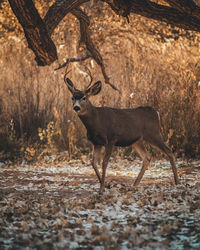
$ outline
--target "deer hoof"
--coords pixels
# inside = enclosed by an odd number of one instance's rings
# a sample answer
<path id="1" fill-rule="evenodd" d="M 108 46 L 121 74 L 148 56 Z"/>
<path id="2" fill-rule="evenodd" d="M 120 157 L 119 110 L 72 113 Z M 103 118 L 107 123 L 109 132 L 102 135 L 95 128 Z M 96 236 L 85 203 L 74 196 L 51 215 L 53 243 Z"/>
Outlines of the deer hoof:
<path id="1" fill-rule="evenodd" d="M 103 186 L 101 186 L 99 190 L 99 194 L 103 194 L 104 190 L 105 192 L 105 187 Z"/>

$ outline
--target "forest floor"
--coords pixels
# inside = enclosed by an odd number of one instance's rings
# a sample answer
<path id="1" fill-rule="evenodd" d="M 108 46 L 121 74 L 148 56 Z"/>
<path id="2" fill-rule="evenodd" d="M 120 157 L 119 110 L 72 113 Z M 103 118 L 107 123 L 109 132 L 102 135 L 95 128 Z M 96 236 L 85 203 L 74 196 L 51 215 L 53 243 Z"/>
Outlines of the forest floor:
<path id="1" fill-rule="evenodd" d="M 177 166 L 181 182 L 177 187 L 173 183 L 173 176 L 169 162 L 164 160 L 153 161 L 150 168 L 146 172 L 139 186 L 133 188 L 133 183 L 141 167 L 141 161 L 122 160 L 118 157 L 111 159 L 107 171 L 107 179 L 108 187 L 103 195 L 98 194 L 99 184 L 88 159 L 74 160 L 69 161 L 60 159 L 49 155 L 45 160 L 31 164 L 24 161 L 20 164 L 0 163 L 0 249 L 120 249 L 200 249 L 200 161 L 189 161 L 177 160 Z"/>

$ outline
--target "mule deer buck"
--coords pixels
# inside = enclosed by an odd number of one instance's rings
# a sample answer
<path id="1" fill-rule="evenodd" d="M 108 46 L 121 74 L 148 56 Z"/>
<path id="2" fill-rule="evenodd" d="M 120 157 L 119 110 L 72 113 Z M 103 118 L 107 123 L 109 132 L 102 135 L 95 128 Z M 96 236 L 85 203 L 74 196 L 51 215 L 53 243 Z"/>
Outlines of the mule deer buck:
<path id="1" fill-rule="evenodd" d="M 107 165 L 113 148 L 115 146 L 119 146 L 124 147 L 133 144 L 134 148 L 143 161 L 143 165 L 139 174 L 134 183 L 135 186 L 139 184 L 146 170 L 150 163 L 150 155 L 147 153 L 143 144 L 143 140 L 156 147 L 168 156 L 174 175 L 175 184 L 178 184 L 179 182 L 174 156 L 171 150 L 164 142 L 160 130 L 160 125 L 159 114 L 151 107 L 139 107 L 131 109 L 120 109 L 108 107 L 94 107 L 89 100 L 89 97 L 96 95 L 101 91 L 101 81 L 98 81 L 93 84 L 90 84 L 86 90 L 82 91 L 75 88 L 74 85 L 70 79 L 66 77 L 67 73 L 66 72 L 64 80 L 69 90 L 72 94 L 73 108 L 77 113 L 80 119 L 86 128 L 88 139 L 93 143 L 93 154 L 92 165 L 100 183 L 100 188 L 99 192 L 102 193 L 105 188 L 105 178 Z M 102 165 L 102 177 L 100 174 L 96 164 L 100 162 L 101 148 L 105 146 L 105 150 Z"/>

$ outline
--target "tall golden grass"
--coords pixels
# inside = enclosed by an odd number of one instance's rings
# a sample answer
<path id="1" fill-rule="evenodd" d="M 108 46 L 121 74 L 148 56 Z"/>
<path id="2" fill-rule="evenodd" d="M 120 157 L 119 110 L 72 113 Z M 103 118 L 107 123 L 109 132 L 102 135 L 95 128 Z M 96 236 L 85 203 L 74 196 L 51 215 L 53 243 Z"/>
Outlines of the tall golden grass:
<path id="1" fill-rule="evenodd" d="M 172 39 L 163 43 L 158 41 L 151 35 L 141 35 L 139 31 L 135 33 L 122 20 L 117 20 L 114 29 L 106 33 L 103 28 L 99 32 L 98 36 L 93 37 L 104 58 L 108 75 L 112 76 L 111 81 L 121 90 L 120 94 L 104 84 L 102 91 L 95 100 L 91 98 L 91 102 L 96 106 L 129 107 L 134 107 L 142 105 L 150 105 L 160 112 L 163 134 L 165 139 L 175 152 L 177 156 L 200 157 L 200 66 L 198 58 L 199 50 L 197 46 L 184 39 L 176 41 Z M 21 148 L 33 143 L 43 144 L 61 149 L 68 150 L 70 155 L 74 155 L 82 149 L 88 152 L 89 145 L 86 138 L 85 129 L 72 110 L 71 97 L 63 81 L 64 70 L 54 71 L 55 65 L 43 68 L 39 68 L 34 61 L 33 53 L 22 43 L 18 44 L 11 42 L 2 46 L 0 53 L 1 62 L 0 115 L 0 150 L 4 152 L 14 151 L 19 153 Z M 89 80 L 81 63 L 71 65 L 72 70 L 69 76 L 78 88 L 84 88 Z M 73 37 L 62 31 L 65 38 L 69 43 L 64 45 L 58 39 L 59 54 L 71 57 L 76 53 L 76 44 Z M 95 80 L 103 80 L 100 70 L 93 60 L 85 62 L 90 69 Z M 105 26 L 108 24 L 96 23 L 96 28 Z M 54 127 L 51 133 L 50 124 Z M 70 41 L 73 46 L 69 50 Z M 13 121 L 14 127 L 9 126 Z"/>

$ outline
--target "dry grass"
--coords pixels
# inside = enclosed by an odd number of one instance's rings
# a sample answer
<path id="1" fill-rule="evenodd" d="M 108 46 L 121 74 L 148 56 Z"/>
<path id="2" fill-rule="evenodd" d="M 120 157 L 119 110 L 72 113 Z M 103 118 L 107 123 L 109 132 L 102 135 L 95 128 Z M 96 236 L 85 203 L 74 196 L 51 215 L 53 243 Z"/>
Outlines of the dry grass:
<path id="1" fill-rule="evenodd" d="M 141 105 L 150 105 L 154 107 L 160 112 L 164 137 L 168 143 L 179 156 L 200 157 L 200 145 L 200 68 L 198 57 L 199 51 L 196 45 L 189 45 L 190 41 L 180 38 L 177 42 L 172 39 L 164 43 L 158 41 L 153 37 L 136 29 L 134 34 L 133 29 L 135 22 L 133 18 L 131 27 L 120 20 L 115 20 L 115 25 L 112 31 L 107 29 L 107 23 L 97 22 L 95 27 L 97 31 L 101 25 L 101 31 L 93 37 L 103 56 L 107 67 L 108 74 L 112 75 L 112 82 L 121 90 L 122 94 L 117 93 L 108 86 L 104 85 L 102 93 L 95 100 L 91 99 L 92 103 L 98 106 L 102 105 L 116 107 L 133 107 Z M 70 155 L 80 153 L 80 149 L 87 149 L 89 145 L 85 137 L 85 129 L 72 111 L 71 98 L 63 81 L 63 71 L 54 72 L 55 64 L 47 68 L 40 68 L 36 66 L 32 53 L 22 44 L 11 42 L 1 47 L 1 77 L 0 104 L 1 112 L 0 116 L 1 138 L 2 138 L 0 151 L 10 151 L 13 146 L 18 153 L 21 146 L 36 142 L 44 143 L 49 146 L 69 150 Z M 84 72 L 84 67 L 80 64 L 73 64 L 70 77 L 78 88 L 82 88 L 86 85 L 88 80 Z M 71 57 L 77 52 L 75 42 L 70 50 L 68 44 L 61 46 L 62 42 L 58 39 L 59 54 Z M 103 80 L 98 67 L 93 61 L 88 61 L 87 64 L 94 76 L 94 80 Z M 72 42 L 77 33 L 71 37 L 61 28 L 62 35 L 67 42 Z M 54 132 L 47 132 L 49 122 L 54 122 Z M 8 127 L 12 118 L 14 122 L 14 132 Z M 44 131 L 44 140 L 40 141 L 40 132 Z"/>

